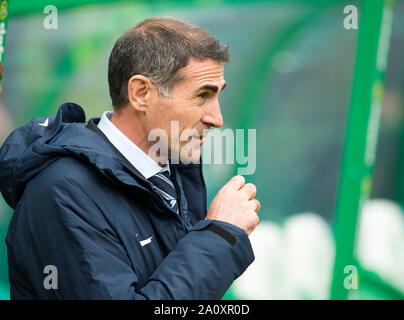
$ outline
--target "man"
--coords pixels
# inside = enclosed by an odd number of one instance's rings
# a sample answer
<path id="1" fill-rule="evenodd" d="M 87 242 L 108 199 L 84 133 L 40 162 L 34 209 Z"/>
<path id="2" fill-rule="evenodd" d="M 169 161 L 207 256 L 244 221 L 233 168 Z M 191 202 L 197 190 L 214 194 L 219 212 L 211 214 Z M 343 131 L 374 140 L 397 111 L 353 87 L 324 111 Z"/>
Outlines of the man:
<path id="1" fill-rule="evenodd" d="M 255 199 L 256 187 L 239 176 L 233 177 L 218 193 L 207 211 L 206 193 L 199 156 L 195 143 L 201 144 L 207 128 L 221 126 L 223 121 L 217 97 L 224 87 L 223 63 L 229 59 L 227 49 L 205 30 L 171 18 L 151 18 L 140 23 L 118 39 L 110 55 L 108 77 L 114 113 L 104 113 L 101 119 L 90 119 L 86 124 L 83 109 L 72 103 L 63 104 L 55 117 L 35 119 L 10 135 L 0 151 L 0 187 L 6 202 L 15 209 L 7 237 L 11 299 L 220 299 L 231 284 L 248 266 L 254 258 L 248 236 L 258 224 L 259 201 Z M 168 135 L 157 140 L 166 146 L 167 152 L 151 152 L 154 143 L 148 134 L 156 128 Z M 189 129 L 193 133 L 185 143 L 172 132 L 172 123 L 176 123 L 180 134 Z M 188 142 L 194 147 L 189 152 L 182 152 Z"/>

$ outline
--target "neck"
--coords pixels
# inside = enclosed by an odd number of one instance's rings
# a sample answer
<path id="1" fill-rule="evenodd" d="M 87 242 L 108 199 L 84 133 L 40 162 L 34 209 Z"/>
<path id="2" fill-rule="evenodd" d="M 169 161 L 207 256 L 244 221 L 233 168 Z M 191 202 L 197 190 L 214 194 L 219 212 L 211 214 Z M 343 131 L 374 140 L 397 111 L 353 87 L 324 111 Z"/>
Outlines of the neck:
<path id="1" fill-rule="evenodd" d="M 132 112 L 125 107 L 118 112 L 115 110 L 110 119 L 110 120 L 120 131 L 138 147 L 145 153 L 149 155 L 152 159 L 162 167 L 166 165 L 168 162 L 163 163 L 158 159 L 148 153 L 151 146 L 148 140 L 148 133 L 144 127 L 144 123 L 141 119 L 142 115 L 131 113 Z"/>

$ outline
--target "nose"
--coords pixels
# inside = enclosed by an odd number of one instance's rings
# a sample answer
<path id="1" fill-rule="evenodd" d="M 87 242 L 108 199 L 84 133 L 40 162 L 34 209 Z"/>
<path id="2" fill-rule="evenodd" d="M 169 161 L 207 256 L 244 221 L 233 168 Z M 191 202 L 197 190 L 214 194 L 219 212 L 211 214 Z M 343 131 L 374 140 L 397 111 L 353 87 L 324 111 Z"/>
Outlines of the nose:
<path id="1" fill-rule="evenodd" d="M 216 97 L 212 103 L 208 105 L 205 113 L 201 120 L 202 122 L 211 126 L 219 128 L 223 125 L 223 117 L 221 111 L 220 105 L 218 100 Z"/>

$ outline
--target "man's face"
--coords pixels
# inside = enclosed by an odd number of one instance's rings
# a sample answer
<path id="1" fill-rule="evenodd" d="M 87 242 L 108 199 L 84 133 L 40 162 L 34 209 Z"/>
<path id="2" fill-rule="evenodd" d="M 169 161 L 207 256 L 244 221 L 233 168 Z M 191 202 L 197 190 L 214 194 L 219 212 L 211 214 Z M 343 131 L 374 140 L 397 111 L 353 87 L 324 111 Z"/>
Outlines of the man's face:
<path id="1" fill-rule="evenodd" d="M 180 70 L 184 79 L 178 83 L 173 87 L 171 97 L 167 98 L 162 97 L 158 94 L 157 89 L 152 91 L 148 112 L 148 131 L 157 128 L 167 132 L 168 158 L 173 159 L 179 156 L 182 161 L 195 161 L 199 160 L 200 154 L 200 148 L 203 141 L 203 137 L 211 127 L 222 127 L 223 120 L 218 99 L 220 92 L 225 88 L 225 81 L 223 77 L 223 64 L 211 59 L 207 59 L 203 61 L 191 58 L 187 66 Z"/>

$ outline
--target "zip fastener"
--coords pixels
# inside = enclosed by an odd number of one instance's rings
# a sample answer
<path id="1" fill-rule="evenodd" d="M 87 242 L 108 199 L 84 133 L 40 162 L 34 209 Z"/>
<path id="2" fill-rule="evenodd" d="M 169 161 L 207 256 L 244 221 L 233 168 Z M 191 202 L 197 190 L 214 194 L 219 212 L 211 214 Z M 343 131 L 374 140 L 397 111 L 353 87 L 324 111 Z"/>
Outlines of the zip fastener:
<path id="1" fill-rule="evenodd" d="M 188 233 L 188 229 L 184 221 L 184 217 L 182 211 L 182 194 L 181 189 L 180 187 L 180 192 L 177 192 L 177 196 L 178 198 L 177 200 L 179 211 L 178 217 L 180 218 L 182 225 L 186 233 L 187 231 Z M 177 179 L 177 175 L 180 175 L 175 167 L 173 170 L 174 179 L 173 183 L 175 183 L 176 187 L 179 187 L 179 184 Z M 182 186 L 182 183 L 181 184 Z"/>
<path id="2" fill-rule="evenodd" d="M 178 214 L 173 212 L 170 207 L 170 209 L 173 213 L 181 222 L 182 226 L 186 234 L 188 231 L 188 229 L 184 222 L 184 219 L 182 215 L 181 196 L 181 191 L 179 195 L 177 194 L 178 199 L 177 200 L 178 207 L 179 211 Z M 179 239 L 181 238 L 179 232 L 177 228 L 177 225 L 174 225 L 175 231 L 178 238 Z M 166 207 L 168 207 L 168 205 L 169 204 L 165 203 Z M 178 185 L 177 181 L 176 184 Z"/>
<path id="3" fill-rule="evenodd" d="M 205 182 L 203 174 L 202 165 L 202 158 L 199 172 L 200 170 L 200 175 L 202 183 L 203 194 L 204 202 L 203 207 L 204 205 L 205 218 L 207 214 L 207 191 Z"/>
<path id="4" fill-rule="evenodd" d="M 160 201 L 162 201 L 165 207 L 169 209 L 176 218 L 180 219 L 183 224 L 182 217 L 181 219 L 180 214 L 175 213 L 168 205 L 168 204 L 164 198 L 165 197 L 161 196 L 158 192 L 157 194 L 152 192 L 151 193 L 152 195 Z M 152 188 L 153 190 L 158 189 L 154 186 L 152 186 Z M 179 205 L 178 207 L 180 207 Z"/>

